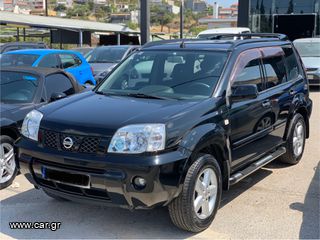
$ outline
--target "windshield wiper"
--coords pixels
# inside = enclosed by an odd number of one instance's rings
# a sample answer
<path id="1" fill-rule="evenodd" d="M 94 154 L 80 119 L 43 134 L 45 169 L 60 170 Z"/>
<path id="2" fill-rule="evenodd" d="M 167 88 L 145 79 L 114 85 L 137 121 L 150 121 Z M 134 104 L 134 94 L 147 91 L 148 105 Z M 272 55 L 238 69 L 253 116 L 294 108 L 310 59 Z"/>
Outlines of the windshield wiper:
<path id="1" fill-rule="evenodd" d="M 170 99 L 171 100 L 172 98 L 163 97 L 161 96 L 151 95 L 143 93 L 129 93 L 125 94 L 126 96 L 138 98 L 142 98 L 157 99 L 166 100 Z"/>
<path id="2" fill-rule="evenodd" d="M 127 97 L 142 98 L 156 99 L 167 100 L 171 100 L 175 98 L 169 98 L 161 96 L 151 95 L 143 93 L 124 93 L 110 92 L 96 91 L 95 93 L 102 95 L 109 96 L 123 96 Z"/>

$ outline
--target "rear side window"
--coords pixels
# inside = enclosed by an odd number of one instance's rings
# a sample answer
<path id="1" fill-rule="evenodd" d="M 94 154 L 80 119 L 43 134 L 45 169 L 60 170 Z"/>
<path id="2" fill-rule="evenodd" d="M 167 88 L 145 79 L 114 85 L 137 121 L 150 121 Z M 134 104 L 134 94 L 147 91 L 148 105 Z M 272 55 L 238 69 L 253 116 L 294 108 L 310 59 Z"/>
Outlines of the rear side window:
<path id="1" fill-rule="evenodd" d="M 71 54 L 59 54 L 60 60 L 61 58 L 62 68 L 64 69 L 72 67 L 75 67 L 81 65 L 82 61 L 75 55 Z"/>
<path id="2" fill-rule="evenodd" d="M 47 54 L 49 55 L 45 55 L 40 61 L 38 65 L 38 67 L 57 68 L 59 68 L 59 64 L 60 66 L 57 56 L 54 54 Z"/>
<path id="3" fill-rule="evenodd" d="M 285 54 L 285 63 L 287 71 L 287 75 L 288 81 L 298 78 L 299 74 L 299 66 L 296 55 L 295 54 L 293 50 L 290 46 L 287 46 L 282 48 Z"/>
<path id="4" fill-rule="evenodd" d="M 259 59 L 255 59 L 255 60 L 250 61 L 240 73 L 235 80 L 233 86 L 245 85 L 249 84 L 253 84 L 257 86 L 258 90 L 258 91 L 262 91 L 262 78 L 261 74 L 260 61 Z"/>
<path id="5" fill-rule="evenodd" d="M 265 69 L 266 85 L 266 89 L 271 88 L 286 82 L 286 68 L 285 68 L 283 56 L 279 55 L 277 56 L 269 57 L 263 59 L 263 64 Z"/>
<path id="6" fill-rule="evenodd" d="M 53 93 L 65 93 L 66 95 L 70 95 L 74 93 L 75 93 L 75 91 L 72 84 L 71 83 L 70 79 L 63 74 L 59 74 L 53 74 L 46 77 L 45 83 L 45 87 L 47 95 L 47 97 L 49 100 Z"/>

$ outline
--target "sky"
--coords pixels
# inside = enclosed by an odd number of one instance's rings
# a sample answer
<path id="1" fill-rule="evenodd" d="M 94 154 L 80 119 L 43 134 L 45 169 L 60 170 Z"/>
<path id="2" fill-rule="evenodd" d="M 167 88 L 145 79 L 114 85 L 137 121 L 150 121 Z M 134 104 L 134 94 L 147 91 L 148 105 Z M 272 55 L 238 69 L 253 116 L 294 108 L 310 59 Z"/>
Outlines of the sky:
<path id="1" fill-rule="evenodd" d="M 207 0 L 207 2 L 211 4 L 215 2 L 217 2 L 220 6 L 227 7 L 228 7 L 234 3 L 236 3 L 239 1 L 237 0 Z"/>

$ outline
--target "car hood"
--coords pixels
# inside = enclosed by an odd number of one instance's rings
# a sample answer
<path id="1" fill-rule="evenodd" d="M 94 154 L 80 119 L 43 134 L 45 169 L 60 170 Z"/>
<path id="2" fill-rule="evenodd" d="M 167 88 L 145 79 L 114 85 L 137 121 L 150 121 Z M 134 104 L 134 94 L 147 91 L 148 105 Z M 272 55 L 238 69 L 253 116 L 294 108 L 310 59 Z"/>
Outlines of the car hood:
<path id="1" fill-rule="evenodd" d="M 301 58 L 304 64 L 307 69 L 310 68 L 320 68 L 320 57 L 303 57 Z"/>
<path id="2" fill-rule="evenodd" d="M 0 103 L 1 127 L 12 123 L 13 122 L 17 122 L 18 124 L 23 121 L 24 118 L 26 114 L 34 108 L 34 105 L 32 104 L 14 104 Z"/>
<path id="3" fill-rule="evenodd" d="M 116 64 L 117 63 L 90 63 L 90 65 L 93 69 L 93 75 L 96 75 L 105 71 L 109 69 L 109 68 L 113 68 Z"/>
<path id="4" fill-rule="evenodd" d="M 198 101 L 188 101 L 168 100 L 148 99 L 114 96 L 109 96 L 99 95 L 91 91 L 66 98 L 45 106 L 39 109 L 44 115 L 41 123 L 41 127 L 57 131 L 88 135 L 113 135 L 117 129 L 130 124 L 149 123 L 167 123 L 178 116 L 180 117 L 190 111 L 193 105 L 197 105 Z"/>

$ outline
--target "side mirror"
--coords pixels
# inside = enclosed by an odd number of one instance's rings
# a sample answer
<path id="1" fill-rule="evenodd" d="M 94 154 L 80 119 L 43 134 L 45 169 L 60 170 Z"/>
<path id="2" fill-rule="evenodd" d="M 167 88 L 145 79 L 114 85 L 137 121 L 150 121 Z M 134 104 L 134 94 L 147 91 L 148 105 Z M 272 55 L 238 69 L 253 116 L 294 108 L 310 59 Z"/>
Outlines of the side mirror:
<path id="1" fill-rule="evenodd" d="M 52 93 L 52 94 L 50 98 L 50 102 L 56 101 L 60 99 L 65 98 L 67 95 L 65 93 L 61 93 L 56 92 Z"/>
<path id="2" fill-rule="evenodd" d="M 256 85 L 252 84 L 249 84 L 245 85 L 241 85 L 232 87 L 232 91 L 231 98 L 232 101 L 240 101 L 244 100 L 253 99 L 257 98 L 258 94 L 258 89 Z"/>

